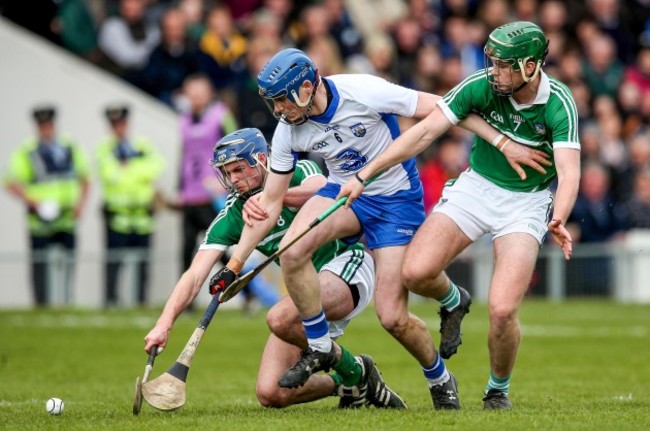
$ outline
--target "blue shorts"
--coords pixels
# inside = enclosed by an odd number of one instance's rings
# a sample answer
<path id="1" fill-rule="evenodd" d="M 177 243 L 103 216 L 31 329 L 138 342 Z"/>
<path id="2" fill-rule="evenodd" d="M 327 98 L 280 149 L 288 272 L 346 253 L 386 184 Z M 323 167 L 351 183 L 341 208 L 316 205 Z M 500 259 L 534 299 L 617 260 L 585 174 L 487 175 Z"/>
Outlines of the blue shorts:
<path id="1" fill-rule="evenodd" d="M 351 208 L 359 220 L 363 231 L 359 235 L 342 239 L 347 243 L 353 243 L 358 241 L 362 234 L 365 234 L 367 243 L 369 249 L 374 249 L 408 244 L 419 227 L 425 219 L 425 213 L 422 198 L 416 199 L 405 199 L 401 192 L 388 196 L 373 196 L 361 195 L 352 203 Z M 335 200 L 340 190 L 340 185 L 328 183 L 315 194 Z M 412 191 L 403 194 L 408 194 L 412 196 Z"/>

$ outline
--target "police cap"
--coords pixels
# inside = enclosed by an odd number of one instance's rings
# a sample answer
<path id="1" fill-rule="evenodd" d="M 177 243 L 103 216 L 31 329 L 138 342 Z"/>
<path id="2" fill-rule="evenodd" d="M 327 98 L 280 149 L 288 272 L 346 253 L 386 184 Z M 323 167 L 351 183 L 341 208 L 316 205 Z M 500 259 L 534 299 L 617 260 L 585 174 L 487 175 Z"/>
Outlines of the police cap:
<path id="1" fill-rule="evenodd" d="M 53 121 L 56 115 L 56 110 L 53 106 L 49 105 L 44 105 L 36 107 L 32 110 L 32 115 L 34 119 L 37 123 L 43 123 Z"/>
<path id="2" fill-rule="evenodd" d="M 115 105 L 110 105 L 106 108 L 105 113 L 106 116 L 109 121 L 114 122 L 122 120 L 127 118 L 129 114 L 129 108 L 127 105 L 117 104 L 113 104 Z"/>

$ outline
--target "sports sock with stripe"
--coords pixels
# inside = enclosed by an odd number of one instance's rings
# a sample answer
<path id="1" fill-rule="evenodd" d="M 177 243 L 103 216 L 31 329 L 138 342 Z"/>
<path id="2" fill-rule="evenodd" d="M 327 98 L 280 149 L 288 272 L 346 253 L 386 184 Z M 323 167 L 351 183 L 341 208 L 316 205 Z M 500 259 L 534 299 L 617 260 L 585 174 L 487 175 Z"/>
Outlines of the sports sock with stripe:
<path id="1" fill-rule="evenodd" d="M 494 376 L 492 372 L 490 372 L 490 376 L 486 388 L 486 393 L 491 390 L 496 390 L 508 393 L 509 389 L 510 381 L 510 376 L 508 376 L 501 378 Z"/>
<path id="2" fill-rule="evenodd" d="M 424 375 L 427 380 L 430 387 L 441 385 L 445 383 L 450 379 L 450 375 L 440 355 L 437 355 L 436 359 L 433 364 L 429 367 L 422 367 Z"/>
<path id="3" fill-rule="evenodd" d="M 332 348 L 332 343 L 329 332 L 329 325 L 323 309 L 321 308 L 320 312 L 314 316 L 308 318 L 302 319 L 308 341 L 309 348 L 313 350 L 328 353 Z"/>
<path id="4" fill-rule="evenodd" d="M 450 280 L 449 288 L 447 292 L 443 297 L 438 299 L 442 307 L 449 311 L 451 311 L 455 308 L 460 304 L 460 292 L 457 286 Z"/>

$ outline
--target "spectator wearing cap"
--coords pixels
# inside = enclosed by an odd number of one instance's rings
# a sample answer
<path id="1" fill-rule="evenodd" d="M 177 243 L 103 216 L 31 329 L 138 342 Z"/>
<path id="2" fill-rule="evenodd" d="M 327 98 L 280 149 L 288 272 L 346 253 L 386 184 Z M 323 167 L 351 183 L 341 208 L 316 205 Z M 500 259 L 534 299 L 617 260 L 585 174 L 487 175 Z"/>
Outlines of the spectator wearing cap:
<path id="1" fill-rule="evenodd" d="M 99 143 L 97 150 L 97 158 L 102 189 L 103 212 L 105 220 L 107 256 L 105 268 L 105 307 L 117 306 L 119 302 L 117 284 L 119 271 L 128 250 L 137 264 L 137 303 L 142 306 L 146 304 L 149 254 L 151 237 L 155 229 L 154 208 L 156 197 L 156 182 L 163 170 L 164 160 L 148 138 L 142 137 L 129 138 L 129 107 L 125 105 L 111 105 L 106 108 L 105 113 L 110 129 L 110 134 Z"/>
<path id="2" fill-rule="evenodd" d="M 48 285 L 53 281 L 48 250 L 57 246 L 63 247 L 66 261 L 63 284 L 66 300 L 70 299 L 72 283 L 76 223 L 86 203 L 89 189 L 89 174 L 86 157 L 79 146 L 67 135 L 57 135 L 55 125 L 56 109 L 52 106 L 38 106 L 31 112 L 36 125 L 37 135 L 26 139 L 11 155 L 8 172 L 5 183 L 9 191 L 23 202 L 27 210 L 27 222 L 30 240 L 33 293 L 36 306 L 45 306 L 50 303 L 52 286 Z"/>

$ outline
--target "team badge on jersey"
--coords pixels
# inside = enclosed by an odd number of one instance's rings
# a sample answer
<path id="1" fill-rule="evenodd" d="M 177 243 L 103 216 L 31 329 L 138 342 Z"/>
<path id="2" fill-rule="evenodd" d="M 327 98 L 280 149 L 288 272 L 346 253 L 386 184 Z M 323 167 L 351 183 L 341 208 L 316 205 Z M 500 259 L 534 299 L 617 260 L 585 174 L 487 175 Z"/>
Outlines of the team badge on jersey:
<path id="1" fill-rule="evenodd" d="M 366 130 L 363 124 L 362 123 L 358 123 L 354 125 L 349 127 L 354 135 L 355 136 L 360 138 L 366 135 Z"/>
<path id="2" fill-rule="evenodd" d="M 543 124 L 539 123 L 534 123 L 534 127 L 537 134 L 544 135 L 546 132 L 545 127 Z"/>

